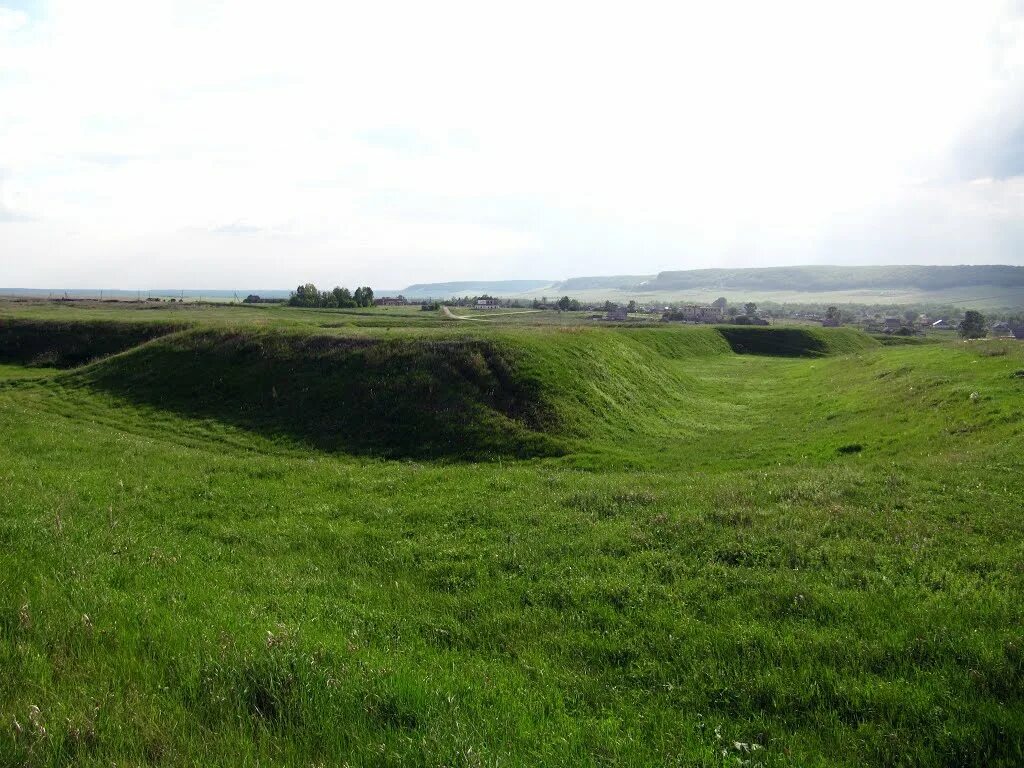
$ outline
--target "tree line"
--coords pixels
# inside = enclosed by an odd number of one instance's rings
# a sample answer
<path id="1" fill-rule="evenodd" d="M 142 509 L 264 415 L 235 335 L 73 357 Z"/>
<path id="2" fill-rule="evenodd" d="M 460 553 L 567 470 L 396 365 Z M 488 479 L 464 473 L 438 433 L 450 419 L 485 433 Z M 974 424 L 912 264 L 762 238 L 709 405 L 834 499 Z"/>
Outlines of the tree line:
<path id="1" fill-rule="evenodd" d="M 313 283 L 298 286 L 296 290 L 291 292 L 288 302 L 289 306 L 321 308 L 351 308 L 372 306 L 374 302 L 373 290 L 369 287 L 357 287 L 354 292 L 345 287 L 336 287 L 329 291 L 319 291 Z"/>

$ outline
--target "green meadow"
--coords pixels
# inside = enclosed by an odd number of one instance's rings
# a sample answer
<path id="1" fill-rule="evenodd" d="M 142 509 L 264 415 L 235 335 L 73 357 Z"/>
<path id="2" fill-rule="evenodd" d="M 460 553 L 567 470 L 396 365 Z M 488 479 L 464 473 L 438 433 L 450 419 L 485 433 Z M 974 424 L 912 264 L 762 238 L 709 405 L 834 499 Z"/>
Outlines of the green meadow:
<path id="1" fill-rule="evenodd" d="M 565 312 L 455 321 L 415 308 L 340 311 L 263 307 L 15 302 L 0 307 L 0 765 L 447 766 L 1014 766 L 1024 764 L 1024 343 L 1004 340 L 887 345 L 852 329 L 607 324 Z"/>

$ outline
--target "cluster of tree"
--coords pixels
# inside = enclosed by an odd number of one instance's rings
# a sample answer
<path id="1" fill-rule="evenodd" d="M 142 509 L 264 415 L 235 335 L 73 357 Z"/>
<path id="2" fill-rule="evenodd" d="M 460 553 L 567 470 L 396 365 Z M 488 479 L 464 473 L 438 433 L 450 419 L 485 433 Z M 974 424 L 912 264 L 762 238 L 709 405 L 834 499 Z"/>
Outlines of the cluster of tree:
<path id="1" fill-rule="evenodd" d="M 764 326 L 769 325 L 769 321 L 765 319 L 752 314 L 747 315 L 737 315 L 729 319 L 729 322 L 738 325 L 759 325 Z"/>
<path id="2" fill-rule="evenodd" d="M 987 335 L 988 329 L 987 321 L 983 314 L 975 310 L 967 310 L 964 315 L 964 319 L 960 323 L 958 327 L 958 331 L 961 337 L 970 339 L 983 338 Z"/>
<path id="3" fill-rule="evenodd" d="M 282 298 L 266 298 L 253 294 L 248 294 L 242 303 L 251 304 L 279 304 L 287 302 Z"/>
<path id="4" fill-rule="evenodd" d="M 291 293 L 288 304 L 292 306 L 323 308 L 344 308 L 367 307 L 372 306 L 374 302 L 374 295 L 372 289 L 368 287 L 359 287 L 353 292 L 344 287 L 336 287 L 329 291 L 319 291 L 313 283 L 298 286 L 296 290 Z"/>
<path id="5" fill-rule="evenodd" d="M 497 301 L 501 306 L 513 308 L 520 308 L 524 307 L 523 302 L 517 299 L 500 299 L 487 293 L 479 295 L 469 296 L 453 297 L 443 303 L 449 306 L 468 307 L 474 307 L 480 300 Z"/>
<path id="6" fill-rule="evenodd" d="M 758 305 L 753 302 L 746 302 L 741 309 L 737 306 L 728 305 L 728 300 L 724 297 L 719 297 L 711 303 L 711 306 L 722 309 L 725 316 L 733 323 L 741 325 L 768 325 L 767 321 L 757 315 Z"/>
<path id="7" fill-rule="evenodd" d="M 562 311 L 569 311 L 592 310 L 601 308 L 601 304 L 582 304 L 579 300 L 566 296 L 560 298 L 555 300 L 549 300 L 546 296 L 539 300 L 534 299 L 531 305 L 533 309 L 548 309 Z M 611 302 L 606 302 L 604 306 L 607 307 L 612 306 Z"/>

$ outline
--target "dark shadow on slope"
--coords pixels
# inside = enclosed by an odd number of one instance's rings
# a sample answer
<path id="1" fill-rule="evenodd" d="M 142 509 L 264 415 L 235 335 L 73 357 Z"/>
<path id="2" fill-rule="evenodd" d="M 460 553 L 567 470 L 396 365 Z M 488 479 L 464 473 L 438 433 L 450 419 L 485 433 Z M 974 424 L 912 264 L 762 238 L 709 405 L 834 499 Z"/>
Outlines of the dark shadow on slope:
<path id="1" fill-rule="evenodd" d="M 96 359 L 121 352 L 161 336 L 180 330 L 186 326 L 163 323 L 137 323 L 110 321 L 57 321 L 10 319 L 0 319 L 0 363 L 11 363 L 36 367 L 72 368 Z"/>
<path id="2" fill-rule="evenodd" d="M 878 342 L 859 330 L 843 328 L 835 329 L 826 329 L 786 327 L 736 326 L 719 326 L 718 330 L 735 353 L 789 357 L 817 357 L 830 354 L 852 353 L 879 346 Z"/>
<path id="3" fill-rule="evenodd" d="M 74 376 L 83 383 L 141 404 L 155 406 L 193 417 L 211 418 L 273 437 L 289 438 L 323 450 L 392 457 L 476 459 L 501 456 L 525 457 L 560 453 L 556 443 L 542 431 L 553 420 L 532 382 L 519 378 L 493 346 L 477 341 L 377 340 L 251 332 L 196 331 L 175 335 L 97 364 Z"/>

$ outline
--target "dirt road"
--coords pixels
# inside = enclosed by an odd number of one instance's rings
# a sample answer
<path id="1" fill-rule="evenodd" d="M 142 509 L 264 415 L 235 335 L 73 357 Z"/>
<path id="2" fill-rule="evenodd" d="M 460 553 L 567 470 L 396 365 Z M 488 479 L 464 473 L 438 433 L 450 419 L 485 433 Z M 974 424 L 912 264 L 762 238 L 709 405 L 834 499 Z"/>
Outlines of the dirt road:
<path id="1" fill-rule="evenodd" d="M 492 317 L 534 313 L 544 311 L 542 310 L 527 310 L 504 312 L 494 312 L 490 313 L 490 317 L 485 318 L 479 317 L 474 317 L 454 314 L 447 305 L 441 305 L 441 315 L 447 319 L 473 321 L 486 322 L 490 322 Z"/>

